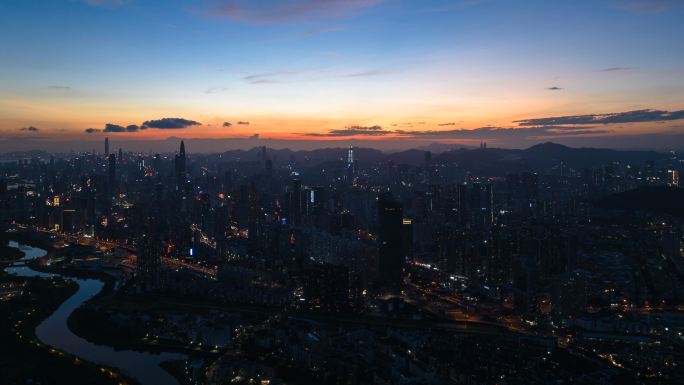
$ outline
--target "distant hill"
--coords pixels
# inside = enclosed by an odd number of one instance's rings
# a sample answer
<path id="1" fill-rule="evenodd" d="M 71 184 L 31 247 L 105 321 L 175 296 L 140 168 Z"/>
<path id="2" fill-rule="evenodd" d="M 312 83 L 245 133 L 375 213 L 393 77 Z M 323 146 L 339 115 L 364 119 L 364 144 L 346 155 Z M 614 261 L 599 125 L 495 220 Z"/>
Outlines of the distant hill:
<path id="1" fill-rule="evenodd" d="M 456 164 L 471 171 L 488 173 L 492 175 L 501 175 L 512 172 L 529 171 L 548 171 L 561 163 L 577 170 L 587 167 L 595 167 L 612 162 L 630 163 L 639 166 L 650 160 L 656 161 L 667 158 L 668 154 L 651 151 L 627 151 L 587 148 L 573 148 L 550 142 L 536 145 L 526 149 L 511 149 L 489 148 L 485 150 L 468 148 L 455 148 L 442 152 L 432 153 L 432 162 L 436 164 Z M 348 148 L 329 148 L 294 151 L 287 149 L 269 149 L 267 151 L 267 157 L 277 162 L 288 162 L 292 157 L 299 166 L 314 166 L 318 164 L 339 161 L 346 161 Z M 424 164 L 426 150 L 414 149 L 390 153 L 386 153 L 376 149 L 355 147 L 354 152 L 355 160 L 362 164 L 369 164 L 393 162 L 397 164 L 405 164 L 419 166 Z M 232 150 L 222 153 L 222 158 L 228 161 L 254 161 L 258 159 L 262 147 L 255 147 L 250 150 Z"/>
<path id="2" fill-rule="evenodd" d="M 607 209 L 613 209 L 629 211 L 634 211 L 641 210 L 684 217 L 684 189 L 675 187 L 659 186 L 657 187 L 645 187 L 620 193 L 612 194 L 602 198 L 595 203 L 597 207 Z"/>

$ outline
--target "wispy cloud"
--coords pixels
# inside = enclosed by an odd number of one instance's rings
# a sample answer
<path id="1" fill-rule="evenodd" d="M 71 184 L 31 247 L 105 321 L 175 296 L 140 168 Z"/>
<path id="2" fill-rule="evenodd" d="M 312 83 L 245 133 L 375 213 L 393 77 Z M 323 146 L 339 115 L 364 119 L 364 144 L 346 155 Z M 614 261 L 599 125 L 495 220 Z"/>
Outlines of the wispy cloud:
<path id="1" fill-rule="evenodd" d="M 667 11 L 676 7 L 684 5 L 683 0 L 633 0 L 629 1 L 624 1 L 614 4 L 616 8 L 640 14 L 652 14 Z"/>
<path id="2" fill-rule="evenodd" d="M 439 139 L 466 139 L 489 140 L 520 139 L 555 138 L 594 135 L 607 133 L 610 131 L 584 126 L 546 126 L 524 127 L 497 127 L 489 126 L 472 129 L 426 130 L 407 130 L 403 129 L 385 130 L 377 126 L 367 127 L 351 126 L 344 129 L 334 129 L 324 133 L 308 133 L 303 135 L 313 137 L 378 137 L 420 138 Z"/>
<path id="3" fill-rule="evenodd" d="M 625 112 L 605 114 L 599 114 L 579 115 L 555 117 L 537 118 L 514 121 L 521 126 L 558 125 L 608 124 L 623 123 L 652 122 L 684 119 L 684 110 L 670 112 L 670 111 L 645 109 Z"/>
<path id="4" fill-rule="evenodd" d="M 87 128 L 84 130 L 87 134 L 91 134 L 98 133 L 102 131 L 101 129 L 93 128 Z"/>
<path id="5" fill-rule="evenodd" d="M 384 0 L 291 0 L 287 1 L 269 0 L 252 1 L 246 0 L 221 0 L 216 2 L 212 8 L 206 12 L 211 15 L 224 17 L 243 22 L 258 23 L 287 23 L 309 21 L 317 21 L 323 19 L 338 18 L 352 15 L 364 9 L 382 2 Z"/>
<path id="6" fill-rule="evenodd" d="M 71 90 L 71 87 L 67 86 L 57 85 L 51 85 L 47 87 L 47 88 L 51 90 L 67 91 Z"/>
<path id="7" fill-rule="evenodd" d="M 344 73 L 330 71 L 323 69 L 317 69 L 315 70 L 303 70 L 297 71 L 293 70 L 269 72 L 250 75 L 243 77 L 243 80 L 251 84 L 274 84 L 301 81 L 326 79 L 341 78 L 355 78 L 377 76 L 393 72 L 388 69 L 377 69 L 355 72 L 342 72 Z"/>
<path id="8" fill-rule="evenodd" d="M 602 72 L 610 72 L 627 71 L 631 69 L 628 67 L 623 67 L 618 66 L 614 67 L 610 67 L 599 70 Z"/>
<path id="9" fill-rule="evenodd" d="M 91 6 L 101 7 L 108 8 L 113 8 L 118 7 L 123 5 L 128 1 L 126 0 L 83 0 L 84 3 Z"/>
<path id="10" fill-rule="evenodd" d="M 23 127 L 19 129 L 21 131 L 34 132 L 38 132 L 41 130 L 38 128 L 33 126 L 29 126 L 27 127 Z"/>
<path id="11" fill-rule="evenodd" d="M 563 90 L 563 88 L 557 86 L 554 86 L 546 88 L 548 90 L 554 91 Z"/>
<path id="12" fill-rule="evenodd" d="M 225 92 L 229 90 L 229 87 L 213 87 L 206 90 L 205 91 L 206 94 L 213 94 L 218 93 Z"/>

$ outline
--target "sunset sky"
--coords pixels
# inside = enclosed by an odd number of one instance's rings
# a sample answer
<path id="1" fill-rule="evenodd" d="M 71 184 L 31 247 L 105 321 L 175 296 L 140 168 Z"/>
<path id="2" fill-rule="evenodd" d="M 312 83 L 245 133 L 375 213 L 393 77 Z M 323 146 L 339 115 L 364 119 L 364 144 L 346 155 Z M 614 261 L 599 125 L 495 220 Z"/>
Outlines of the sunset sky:
<path id="1" fill-rule="evenodd" d="M 0 150 L 46 148 L 57 143 L 88 143 L 108 137 L 112 140 L 136 142 L 173 138 L 232 139 L 244 146 L 263 142 L 284 147 L 376 142 L 387 148 L 438 142 L 472 144 L 486 139 L 492 146 L 519 147 L 550 140 L 569 144 L 614 147 L 684 148 L 684 0 L 575 0 L 571 1 L 449 0 L 232 0 L 0 0 Z"/>

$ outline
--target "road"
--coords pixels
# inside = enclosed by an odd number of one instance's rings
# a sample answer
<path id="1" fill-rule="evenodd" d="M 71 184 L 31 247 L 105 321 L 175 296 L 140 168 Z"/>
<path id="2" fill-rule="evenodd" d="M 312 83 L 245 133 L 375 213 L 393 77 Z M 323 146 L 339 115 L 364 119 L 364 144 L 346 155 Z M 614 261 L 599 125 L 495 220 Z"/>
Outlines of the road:
<path id="1" fill-rule="evenodd" d="M 39 232 L 62 238 L 62 239 L 79 245 L 90 246 L 104 246 L 112 249 L 119 248 L 123 248 L 135 253 L 135 247 L 126 243 L 96 238 L 86 237 L 80 234 L 69 234 L 43 228 L 33 227 L 30 230 Z M 217 271 L 200 265 L 167 257 L 161 257 L 162 262 L 169 267 L 174 269 L 182 267 L 207 278 L 217 280 Z M 25 231 L 29 230 L 29 227 L 25 225 L 15 225 L 19 228 Z"/>

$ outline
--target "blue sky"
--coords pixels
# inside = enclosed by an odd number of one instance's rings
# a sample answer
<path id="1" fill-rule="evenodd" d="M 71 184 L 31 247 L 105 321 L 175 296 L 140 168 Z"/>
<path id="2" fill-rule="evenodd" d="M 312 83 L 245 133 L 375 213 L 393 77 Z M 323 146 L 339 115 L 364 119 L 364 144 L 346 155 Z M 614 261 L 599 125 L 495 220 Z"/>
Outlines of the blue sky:
<path id="1" fill-rule="evenodd" d="M 619 113 L 641 109 L 677 111 L 684 107 L 684 0 L 543 1 L 459 0 L 448 1 L 336 0 L 233 1 L 227 0 L 186 1 L 114 0 L 0 0 L 0 135 L 7 137 L 39 137 L 43 140 L 91 140 L 84 128 L 103 129 L 107 123 L 126 125 L 169 116 L 180 117 L 203 123 L 179 133 L 197 137 L 241 137 L 258 132 L 273 139 L 314 140 L 312 135 L 353 126 L 381 126 L 385 130 L 423 121 L 423 131 L 437 131 L 450 122 L 454 135 L 439 135 L 441 140 L 462 140 L 460 131 L 488 126 L 514 127 L 514 120 L 572 115 Z M 637 123 L 599 135 L 621 137 L 662 132 L 663 125 Z M 162 139 L 170 134 L 164 131 L 121 133 L 121 138 Z M 250 127 L 218 128 L 222 122 L 251 121 Z M 20 130 L 29 126 L 39 127 L 39 131 Z M 677 133 L 680 127 L 668 125 L 667 129 Z M 521 144 L 531 139 L 521 132 Z M 397 136 L 386 133 L 383 141 Z"/>

